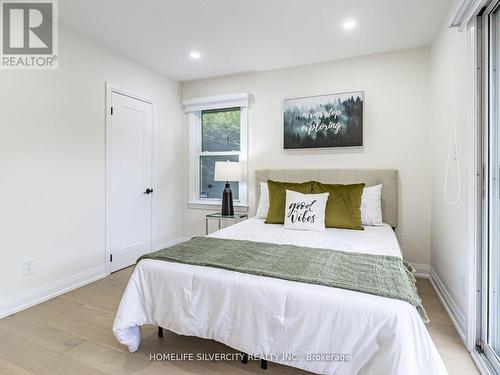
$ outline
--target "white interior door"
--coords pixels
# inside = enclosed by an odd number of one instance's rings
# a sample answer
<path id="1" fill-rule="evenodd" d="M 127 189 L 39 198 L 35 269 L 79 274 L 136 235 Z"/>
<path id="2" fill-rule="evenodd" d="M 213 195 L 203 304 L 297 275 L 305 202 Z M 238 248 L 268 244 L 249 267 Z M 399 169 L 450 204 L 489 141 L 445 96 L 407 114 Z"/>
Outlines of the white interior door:
<path id="1" fill-rule="evenodd" d="M 115 92 L 111 92 L 111 105 L 108 126 L 108 137 L 107 141 L 108 153 L 108 213 L 107 234 L 110 257 L 110 271 L 112 272 L 134 264 L 138 257 L 152 250 L 152 178 L 153 104 Z"/>

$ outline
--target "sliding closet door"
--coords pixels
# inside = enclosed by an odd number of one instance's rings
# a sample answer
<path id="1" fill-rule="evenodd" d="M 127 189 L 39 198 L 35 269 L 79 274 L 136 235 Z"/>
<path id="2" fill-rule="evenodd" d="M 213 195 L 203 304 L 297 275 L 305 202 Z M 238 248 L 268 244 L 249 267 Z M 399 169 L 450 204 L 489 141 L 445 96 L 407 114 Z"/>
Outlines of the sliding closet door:
<path id="1" fill-rule="evenodd" d="M 486 142 L 488 146 L 487 159 L 487 174 L 488 184 L 487 188 L 488 232 L 486 259 L 484 273 L 486 296 L 483 319 L 484 319 L 482 337 L 484 353 L 494 368 L 500 373 L 500 11 L 498 1 L 496 5 L 491 5 L 483 18 L 487 23 L 488 44 L 489 80 L 488 120 L 487 138 Z"/>

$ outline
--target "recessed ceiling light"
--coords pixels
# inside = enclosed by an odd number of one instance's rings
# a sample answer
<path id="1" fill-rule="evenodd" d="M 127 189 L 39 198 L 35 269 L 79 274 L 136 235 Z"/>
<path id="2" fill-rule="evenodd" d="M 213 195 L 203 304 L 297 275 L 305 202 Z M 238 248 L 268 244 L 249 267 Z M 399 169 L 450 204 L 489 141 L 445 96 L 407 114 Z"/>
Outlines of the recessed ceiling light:
<path id="1" fill-rule="evenodd" d="M 345 30 L 351 30 L 355 28 L 357 24 L 355 20 L 350 19 L 343 22 L 342 27 Z"/>
<path id="2" fill-rule="evenodd" d="M 190 58 L 194 60 L 197 60 L 201 58 L 201 56 L 200 52 L 196 51 L 191 51 L 189 55 Z"/>

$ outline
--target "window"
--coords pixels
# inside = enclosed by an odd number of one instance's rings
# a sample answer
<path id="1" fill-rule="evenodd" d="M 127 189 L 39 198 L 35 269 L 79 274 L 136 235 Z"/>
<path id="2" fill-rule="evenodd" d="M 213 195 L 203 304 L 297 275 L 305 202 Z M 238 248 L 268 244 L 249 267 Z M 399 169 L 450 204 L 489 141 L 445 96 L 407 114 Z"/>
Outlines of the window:
<path id="1" fill-rule="evenodd" d="M 189 206 L 193 208 L 213 207 L 220 204 L 221 197 L 225 182 L 214 180 L 215 161 L 233 161 L 242 163 L 243 176 L 242 181 L 230 183 L 236 209 L 246 210 L 247 200 L 247 183 L 246 178 L 247 164 L 247 113 L 248 99 L 246 94 L 223 96 L 190 100 L 183 102 L 188 113 L 189 125 Z"/>
<path id="2" fill-rule="evenodd" d="M 219 198 L 226 182 L 214 181 L 215 161 L 239 161 L 240 145 L 241 138 L 240 129 L 240 108 L 231 108 L 229 109 L 205 110 L 201 112 L 201 144 L 202 144 L 200 156 L 200 192 L 199 198 Z M 231 189 L 233 193 L 233 199 L 239 200 L 239 182 L 230 182 Z"/>

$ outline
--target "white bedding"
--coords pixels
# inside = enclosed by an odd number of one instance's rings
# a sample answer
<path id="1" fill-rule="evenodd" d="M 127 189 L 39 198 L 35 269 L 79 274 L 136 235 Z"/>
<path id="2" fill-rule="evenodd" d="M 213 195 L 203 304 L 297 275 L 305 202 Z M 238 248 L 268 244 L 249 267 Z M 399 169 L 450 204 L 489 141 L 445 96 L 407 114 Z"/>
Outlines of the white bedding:
<path id="1" fill-rule="evenodd" d="M 263 219 L 250 218 L 250 219 L 225 228 L 209 235 L 209 237 L 213 237 L 229 239 L 235 239 L 282 244 L 288 244 L 300 246 L 322 248 L 382 255 L 402 256 L 399 244 L 392 228 L 386 224 L 382 226 L 366 226 L 364 231 L 329 228 L 325 231 L 321 232 L 292 230 L 285 230 L 282 224 L 265 224 Z"/>
<path id="2" fill-rule="evenodd" d="M 140 343 L 140 325 L 155 324 L 179 334 L 196 336 L 220 341 L 240 351 L 252 354 L 275 354 L 273 361 L 322 374 L 348 375 L 359 374 L 388 375 L 447 374 L 445 367 L 416 309 L 406 302 L 347 290 L 240 273 L 221 269 L 188 265 L 155 260 L 143 260 L 137 265 L 126 289 L 117 313 L 113 328 L 116 338 L 132 352 L 136 351 Z M 330 229 L 325 232 L 309 232 L 285 230 L 281 225 L 264 224 L 262 219 L 250 219 L 212 234 L 212 237 L 240 239 L 378 254 L 401 256 L 398 242 L 390 226 L 366 227 L 365 231 Z M 307 361 L 306 354 L 349 354 L 352 360 L 346 362 L 324 361 Z M 298 355 L 301 360 L 289 361 L 285 355 Z"/>

